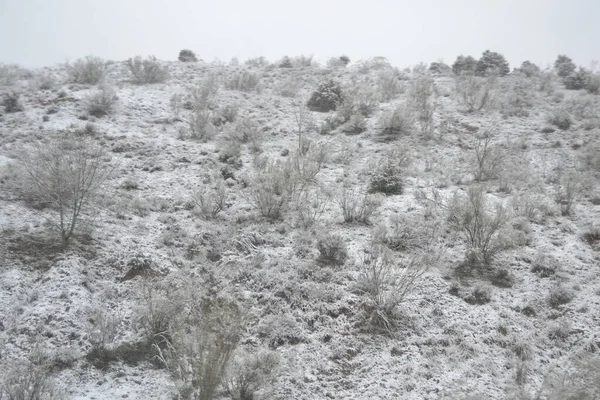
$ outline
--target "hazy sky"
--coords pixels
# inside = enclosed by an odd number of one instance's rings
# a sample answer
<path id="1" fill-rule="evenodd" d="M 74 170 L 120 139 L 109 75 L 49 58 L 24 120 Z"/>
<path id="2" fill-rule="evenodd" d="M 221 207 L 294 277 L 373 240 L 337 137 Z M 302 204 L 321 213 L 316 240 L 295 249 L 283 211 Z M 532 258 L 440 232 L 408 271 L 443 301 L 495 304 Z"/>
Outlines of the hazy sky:
<path id="1" fill-rule="evenodd" d="M 161 59 L 175 60 L 180 49 L 189 48 L 207 62 L 217 58 L 227 61 L 236 56 L 241 60 L 262 55 L 273 61 L 287 55 L 312 54 L 321 61 L 344 53 L 354 60 L 382 55 L 399 67 L 440 60 L 451 64 L 459 54 L 479 56 L 486 49 L 503 53 L 513 67 L 528 59 L 543 66 L 552 63 L 558 54 L 567 54 L 577 63 L 588 67 L 592 60 L 600 60 L 600 0 L 371 0 L 365 1 L 343 0 L 169 0 L 0 0 L 0 63 L 16 63 L 29 68 L 50 65 L 92 54 L 114 60 L 123 60 L 136 55 L 155 55 Z"/>

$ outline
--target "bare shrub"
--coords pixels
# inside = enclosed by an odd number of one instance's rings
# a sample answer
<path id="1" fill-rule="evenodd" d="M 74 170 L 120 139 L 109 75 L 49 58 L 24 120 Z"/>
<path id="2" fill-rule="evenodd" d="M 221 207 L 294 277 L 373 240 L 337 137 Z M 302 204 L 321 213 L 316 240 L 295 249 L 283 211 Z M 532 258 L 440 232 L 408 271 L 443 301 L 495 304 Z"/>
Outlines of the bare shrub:
<path id="1" fill-rule="evenodd" d="M 208 75 L 207 77 L 188 88 L 187 101 L 187 105 L 184 105 L 184 108 L 191 109 L 211 109 L 216 106 L 215 102 L 219 89 L 219 83 L 217 77 L 213 75 Z"/>
<path id="2" fill-rule="evenodd" d="M 440 227 L 436 222 L 427 219 L 423 216 L 418 216 L 420 217 L 391 214 L 387 221 L 377 226 L 372 233 L 374 242 L 380 244 L 387 246 L 390 250 L 403 252 L 418 249 L 426 251 L 430 251 L 433 247 Z"/>
<path id="3" fill-rule="evenodd" d="M 56 80 L 54 76 L 52 74 L 43 72 L 36 76 L 35 80 L 37 88 L 41 90 L 49 90 L 53 88 L 56 84 Z"/>
<path id="4" fill-rule="evenodd" d="M 294 77 L 290 77 L 285 79 L 278 83 L 274 90 L 279 95 L 284 97 L 293 98 L 297 96 L 302 88 L 303 84 L 301 80 Z"/>
<path id="5" fill-rule="evenodd" d="M 169 76 L 168 70 L 166 67 L 162 67 L 155 56 L 151 56 L 146 59 L 142 59 L 139 55 L 135 57 L 128 59 L 125 63 L 135 82 L 141 84 L 161 83 L 167 80 Z"/>
<path id="6" fill-rule="evenodd" d="M 529 111 L 533 106 L 535 102 L 535 80 L 524 75 L 518 74 L 514 74 L 504 79 L 501 83 L 500 111 L 504 117 L 525 117 L 529 116 Z"/>
<path id="7" fill-rule="evenodd" d="M 377 80 L 378 91 L 380 94 L 382 101 L 387 102 L 395 98 L 399 95 L 404 92 L 404 84 L 402 80 L 402 76 L 397 69 L 386 69 L 378 73 Z"/>
<path id="8" fill-rule="evenodd" d="M 217 217 L 219 213 L 227 208 L 227 203 L 229 196 L 229 192 L 222 180 L 219 180 L 213 188 L 204 187 L 194 192 L 191 199 L 192 202 L 196 207 L 201 216 L 207 219 L 213 219 Z"/>
<path id="9" fill-rule="evenodd" d="M 341 266 L 345 263 L 348 256 L 346 244 L 341 236 L 337 235 L 326 234 L 319 237 L 317 244 L 317 248 L 319 252 L 318 262 L 325 265 Z"/>
<path id="10" fill-rule="evenodd" d="M 261 88 L 260 83 L 260 79 L 258 75 L 252 72 L 248 71 L 241 72 L 237 72 L 225 83 L 225 87 L 230 90 L 236 90 L 246 92 L 259 92 Z"/>
<path id="11" fill-rule="evenodd" d="M 253 206 L 257 209 L 261 216 L 272 219 L 281 219 L 287 210 L 289 203 L 298 193 L 301 189 L 301 184 L 290 162 L 274 162 L 265 160 L 260 162 L 256 165 L 255 173 L 251 178 L 249 188 L 248 199 Z"/>
<path id="12" fill-rule="evenodd" d="M 48 218 L 52 225 L 58 230 L 65 245 L 71 237 L 83 213 L 93 206 L 97 195 L 105 183 L 112 175 L 116 165 L 105 162 L 105 151 L 90 139 L 84 138 L 75 138 L 65 135 L 36 144 L 21 157 L 21 164 L 24 170 L 23 192 L 27 198 L 32 199 L 35 203 L 50 206 L 58 215 Z"/>
<path id="13" fill-rule="evenodd" d="M 263 389 L 267 389 L 273 385 L 280 363 L 279 358 L 275 352 L 263 350 L 253 354 L 245 352 L 237 354 L 230 368 L 227 373 L 226 382 L 227 391 L 233 400 L 251 400 L 255 399 L 255 394 Z"/>
<path id="14" fill-rule="evenodd" d="M 0 378 L 0 399 L 13 400 L 61 400 L 65 398 L 63 394 L 55 386 L 50 374 L 48 366 L 36 364 L 30 361 L 19 361 L 12 364 L 4 365 L 0 366 L 3 372 Z"/>
<path id="15" fill-rule="evenodd" d="M 321 188 L 317 187 L 315 188 L 306 188 L 296 195 L 293 204 L 298 223 L 302 228 L 307 229 L 315 225 L 323 215 L 330 200 L 330 195 Z"/>
<path id="16" fill-rule="evenodd" d="M 213 112 L 207 109 L 194 108 L 191 113 L 188 119 L 188 125 L 190 137 L 195 140 L 205 142 L 211 139 L 215 135 L 216 130 L 213 124 Z"/>
<path id="17" fill-rule="evenodd" d="M 99 90 L 90 95 L 86 99 L 86 107 L 89 114 L 96 117 L 102 117 L 110 113 L 117 99 L 116 91 L 112 87 L 107 85 L 104 85 L 99 88 Z"/>
<path id="18" fill-rule="evenodd" d="M 186 305 L 185 299 L 180 290 L 175 290 L 167 285 L 151 279 L 147 273 L 142 276 L 140 305 L 135 312 L 134 319 L 137 329 L 141 328 L 148 342 L 161 345 L 172 340 L 171 336 L 173 332 L 181 328 L 181 324 L 180 317 L 184 310 Z"/>
<path id="19" fill-rule="evenodd" d="M 559 171 L 554 186 L 555 201 L 560 207 L 561 213 L 563 216 L 570 215 L 575 205 L 580 201 L 583 196 L 589 192 L 593 184 L 590 180 L 589 177 L 578 171 L 574 170 L 568 170 L 566 171 Z"/>
<path id="20" fill-rule="evenodd" d="M 381 205 L 382 201 L 381 197 L 357 190 L 347 188 L 343 188 L 336 198 L 336 201 L 342 212 L 344 222 L 349 223 L 370 224 L 370 219 L 378 210 Z"/>
<path id="21" fill-rule="evenodd" d="M 399 317 L 397 308 L 404 302 L 408 300 L 408 296 L 413 292 L 431 261 L 424 258 L 411 258 L 403 262 L 397 262 L 389 249 L 379 245 L 372 245 L 365 253 L 358 266 L 360 274 L 358 282 L 358 290 L 364 294 L 366 299 L 362 305 L 360 319 L 364 329 L 370 332 L 383 333 L 393 335 L 395 329 L 398 325 Z"/>
<path id="22" fill-rule="evenodd" d="M 84 57 L 86 58 L 76 60 L 72 65 L 67 63 L 66 66 L 69 82 L 75 83 L 95 85 L 103 81 L 107 73 L 107 64 L 102 58 L 91 56 Z"/>
<path id="23" fill-rule="evenodd" d="M 460 100 L 467 108 L 468 112 L 480 111 L 487 107 L 489 107 L 493 101 L 494 91 L 496 84 L 496 80 L 493 76 L 485 78 L 468 74 L 464 74 L 457 77 L 455 81 L 456 85 L 456 92 L 458 95 Z"/>
<path id="24" fill-rule="evenodd" d="M 212 400 L 223 380 L 228 366 L 240 339 L 242 324 L 242 312 L 240 308 L 234 301 L 221 298 L 209 298 L 203 300 L 199 300 L 188 305 L 189 311 L 187 318 L 189 323 L 185 329 L 178 329 L 172 333 L 172 342 L 164 343 L 164 349 L 157 345 L 155 347 L 159 354 L 158 358 L 170 373 L 175 382 L 181 397 L 199 400 Z"/>
<path id="25" fill-rule="evenodd" d="M 468 189 L 466 196 L 455 195 L 454 203 L 449 207 L 449 220 L 454 227 L 463 234 L 468 248 L 467 258 L 474 258 L 488 265 L 498 253 L 511 247 L 511 242 L 504 234 L 503 230 L 509 223 L 511 216 L 507 208 L 499 203 L 495 203 L 491 211 L 486 199 L 483 186 L 473 186 Z"/>
<path id="26" fill-rule="evenodd" d="M 378 122 L 380 134 L 386 140 L 390 140 L 395 139 L 402 135 L 410 135 L 414 129 L 416 120 L 416 116 L 412 108 L 404 104 L 401 104 L 393 109 L 383 113 Z"/>
<path id="27" fill-rule="evenodd" d="M 476 181 L 482 182 L 498 178 L 503 169 L 506 158 L 506 153 L 500 146 L 492 144 L 492 136 L 489 132 L 482 136 L 484 137 L 479 137 L 475 146 L 474 169 L 474 176 Z"/>

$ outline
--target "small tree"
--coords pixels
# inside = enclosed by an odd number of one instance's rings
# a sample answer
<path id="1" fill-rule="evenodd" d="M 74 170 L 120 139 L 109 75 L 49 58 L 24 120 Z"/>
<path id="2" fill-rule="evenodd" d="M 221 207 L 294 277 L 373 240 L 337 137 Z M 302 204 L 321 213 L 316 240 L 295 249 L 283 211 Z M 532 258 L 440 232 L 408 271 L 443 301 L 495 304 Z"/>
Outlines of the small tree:
<path id="1" fill-rule="evenodd" d="M 482 57 L 478 60 L 477 65 L 475 70 L 475 74 L 479 76 L 487 76 L 491 74 L 496 74 L 501 76 L 505 76 L 510 72 L 509 65 L 504 56 L 496 52 L 491 52 L 490 50 L 486 50 L 482 55 Z"/>
<path id="2" fill-rule="evenodd" d="M 565 78 L 575 72 L 576 68 L 576 64 L 568 57 L 565 55 L 559 55 L 554 63 L 554 69 L 556 70 L 558 77 Z"/>
<path id="3" fill-rule="evenodd" d="M 477 67 L 477 60 L 471 56 L 467 56 L 459 55 L 452 66 L 452 71 L 455 75 L 470 74 L 474 74 Z"/>
<path id="4" fill-rule="evenodd" d="M 489 135 L 478 139 L 475 148 L 475 164 L 474 173 L 476 181 L 480 182 L 498 178 L 503 166 L 504 161 L 506 157 L 504 151 L 499 147 L 491 144 L 492 137 Z"/>
<path id="5" fill-rule="evenodd" d="M 536 76 L 540 74 L 541 70 L 537 65 L 529 61 L 524 61 L 521 65 L 521 67 L 517 70 L 520 72 L 524 74 L 528 77 L 531 77 Z"/>
<path id="6" fill-rule="evenodd" d="M 38 203 L 49 206 L 59 214 L 55 217 L 50 218 L 51 223 L 59 230 L 62 240 L 65 246 L 72 236 L 83 212 L 94 203 L 95 196 L 114 171 L 115 166 L 104 161 L 105 152 L 102 148 L 87 138 L 72 138 L 65 135 L 56 139 L 35 145 L 28 154 L 22 157 L 21 161 L 25 174 L 25 185 L 23 190 L 26 196 Z"/>
<path id="7" fill-rule="evenodd" d="M 186 49 L 184 49 L 180 51 L 179 55 L 178 60 L 182 62 L 198 62 L 197 58 L 195 54 L 192 50 Z"/>

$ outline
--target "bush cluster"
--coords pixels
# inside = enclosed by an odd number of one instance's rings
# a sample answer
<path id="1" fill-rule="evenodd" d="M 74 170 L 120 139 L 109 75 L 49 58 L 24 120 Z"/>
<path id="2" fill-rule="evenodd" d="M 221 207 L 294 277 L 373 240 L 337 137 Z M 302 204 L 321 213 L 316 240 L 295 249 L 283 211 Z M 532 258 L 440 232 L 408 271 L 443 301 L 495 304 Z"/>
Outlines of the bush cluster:
<path id="1" fill-rule="evenodd" d="M 88 56 L 74 62 L 72 65 L 68 64 L 66 66 L 69 80 L 71 83 L 88 84 L 94 85 L 100 83 L 105 78 L 107 71 L 107 63 L 101 58 L 92 56 Z"/>
<path id="2" fill-rule="evenodd" d="M 139 84 L 150 83 L 158 83 L 163 82 L 168 78 L 169 74 L 166 67 L 161 67 L 155 56 L 151 56 L 146 59 L 143 59 L 139 56 L 134 57 L 126 61 L 126 65 L 133 76 L 134 81 Z"/>
<path id="3" fill-rule="evenodd" d="M 343 103 L 343 91 L 341 85 L 337 82 L 333 80 L 328 81 L 320 84 L 316 90 L 312 94 L 307 103 L 308 108 L 312 111 L 323 112 L 327 112 L 336 110 L 339 104 Z"/>

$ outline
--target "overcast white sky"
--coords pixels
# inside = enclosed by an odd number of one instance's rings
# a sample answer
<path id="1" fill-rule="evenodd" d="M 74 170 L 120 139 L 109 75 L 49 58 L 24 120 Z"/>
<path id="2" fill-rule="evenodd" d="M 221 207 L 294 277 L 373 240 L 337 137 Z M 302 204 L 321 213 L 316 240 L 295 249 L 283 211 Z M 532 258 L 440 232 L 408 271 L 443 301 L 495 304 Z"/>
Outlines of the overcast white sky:
<path id="1" fill-rule="evenodd" d="M 136 55 L 155 55 L 161 59 L 175 60 L 180 49 L 189 48 L 207 62 L 217 58 L 227 61 L 236 56 L 241 60 L 262 55 L 273 61 L 287 55 L 313 54 L 319 60 L 344 54 L 354 60 L 382 55 L 399 67 L 440 60 L 451 64 L 459 53 L 479 57 L 486 48 L 504 54 L 513 68 L 528 59 L 543 66 L 552 63 L 558 54 L 567 54 L 577 63 L 588 67 L 592 60 L 600 60 L 600 0 L 301 0 L 297 1 L 275 0 L 0 0 L 0 63 L 18 63 L 26 67 L 39 67 L 76 59 L 91 54 L 114 60 L 123 60 Z"/>

